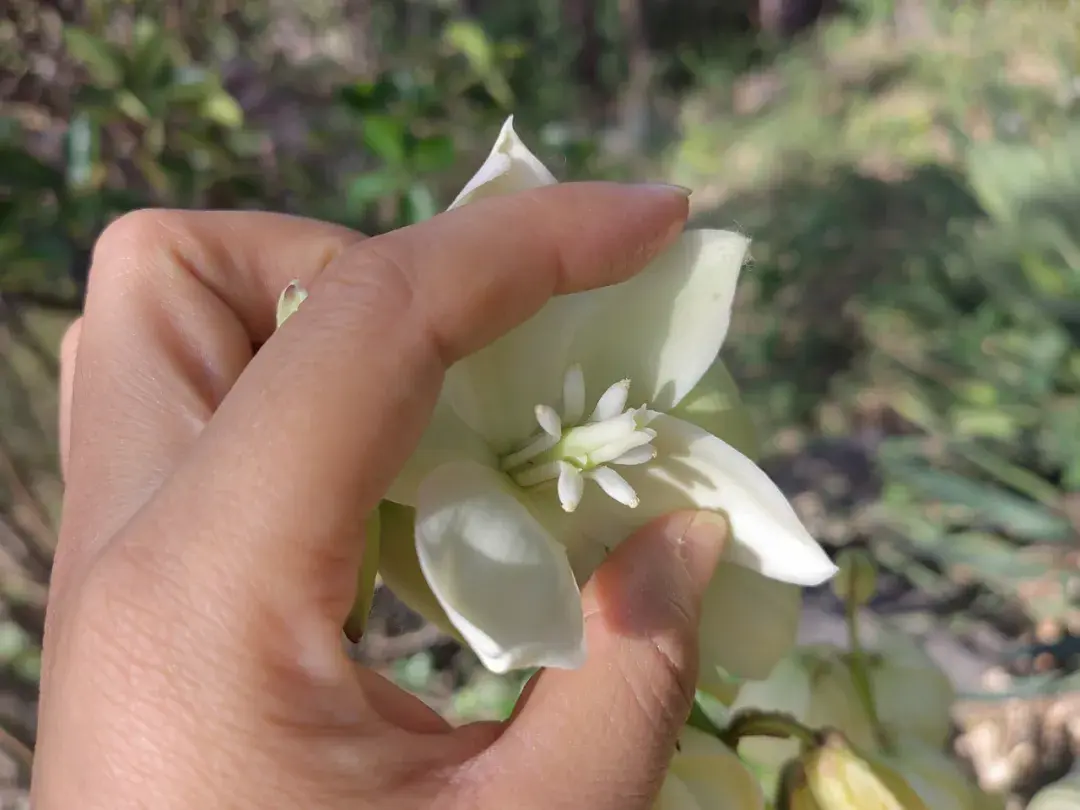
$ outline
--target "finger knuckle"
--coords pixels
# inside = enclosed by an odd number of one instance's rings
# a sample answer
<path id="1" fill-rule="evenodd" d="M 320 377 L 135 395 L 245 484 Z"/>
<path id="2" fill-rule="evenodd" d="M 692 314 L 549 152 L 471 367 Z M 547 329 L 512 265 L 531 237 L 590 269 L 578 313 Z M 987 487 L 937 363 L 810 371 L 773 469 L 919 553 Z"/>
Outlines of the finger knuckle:
<path id="1" fill-rule="evenodd" d="M 124 214 L 111 222 L 101 233 L 94 246 L 89 277 L 90 292 L 99 295 L 104 291 L 125 292 L 144 275 L 146 268 L 155 266 L 165 246 L 185 241 L 188 229 L 185 220 L 185 212 L 166 209 L 138 209 Z"/>
<path id="2" fill-rule="evenodd" d="M 384 329 L 394 331 L 395 344 L 403 357 L 437 358 L 445 368 L 452 363 L 452 350 L 445 346 L 424 305 L 406 240 L 399 240 L 391 245 L 372 239 L 345 252 L 335 266 L 336 272 L 327 273 L 328 296 L 349 302 L 349 318 L 368 320 Z"/>

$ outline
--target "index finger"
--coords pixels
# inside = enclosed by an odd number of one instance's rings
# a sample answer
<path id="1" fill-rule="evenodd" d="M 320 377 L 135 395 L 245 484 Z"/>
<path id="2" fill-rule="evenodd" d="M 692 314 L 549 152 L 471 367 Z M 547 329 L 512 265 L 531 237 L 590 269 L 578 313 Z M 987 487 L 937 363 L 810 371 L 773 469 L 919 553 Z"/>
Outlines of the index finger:
<path id="1" fill-rule="evenodd" d="M 359 555 L 358 528 L 416 445 L 431 414 L 447 367 L 535 314 L 550 297 L 622 281 L 636 273 L 681 230 L 688 208 L 685 193 L 665 187 L 628 187 L 604 182 L 553 186 L 467 205 L 418 225 L 360 242 L 344 250 L 317 278 L 303 307 L 260 351 L 240 377 L 156 505 L 183 511 L 191 557 L 213 559 L 214 570 L 255 589 L 248 593 L 275 608 L 309 615 L 315 605 L 320 618 L 338 627 L 351 603 Z"/>

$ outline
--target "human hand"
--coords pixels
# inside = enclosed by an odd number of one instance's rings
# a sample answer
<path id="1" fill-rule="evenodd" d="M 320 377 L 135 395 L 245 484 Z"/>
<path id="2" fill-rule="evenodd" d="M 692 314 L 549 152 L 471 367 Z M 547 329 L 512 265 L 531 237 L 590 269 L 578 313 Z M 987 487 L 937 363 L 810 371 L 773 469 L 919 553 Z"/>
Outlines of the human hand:
<path id="1" fill-rule="evenodd" d="M 47 619 L 40 724 L 32 791 L 35 808 L 427 808 L 579 807 L 641 810 L 650 807 L 690 707 L 696 672 L 697 606 L 724 544 L 722 521 L 682 512 L 653 523 L 615 551 L 584 590 L 589 656 L 579 671 L 545 670 L 533 678 L 510 721 L 452 727 L 417 699 L 345 657 L 340 629 L 353 601 L 363 545 L 362 524 L 415 446 L 434 407 L 445 369 L 535 313 L 550 296 L 617 282 L 637 272 L 682 229 L 688 205 L 678 190 L 595 183 L 559 185 L 476 203 L 372 240 L 340 227 L 267 213 L 137 211 L 109 227 L 96 249 L 84 317 L 68 332 L 63 351 L 61 438 L 67 488 Z M 294 277 L 312 292 L 304 306 L 273 338 L 276 295 Z"/>

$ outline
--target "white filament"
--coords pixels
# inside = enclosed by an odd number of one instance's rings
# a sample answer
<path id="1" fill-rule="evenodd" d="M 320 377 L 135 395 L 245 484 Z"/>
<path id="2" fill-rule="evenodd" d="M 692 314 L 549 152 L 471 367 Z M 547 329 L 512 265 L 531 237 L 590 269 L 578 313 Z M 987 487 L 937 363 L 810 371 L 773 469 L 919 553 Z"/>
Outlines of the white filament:
<path id="1" fill-rule="evenodd" d="M 623 379 L 609 386 L 600 397 L 588 418 L 584 420 L 586 387 L 581 366 L 575 365 L 569 368 L 564 377 L 562 414 L 547 404 L 535 405 L 534 414 L 539 429 L 523 446 L 501 458 L 500 466 L 517 485 L 528 488 L 554 482 L 561 508 L 572 513 L 582 501 L 586 479 L 593 480 L 606 495 L 632 509 L 640 503 L 636 492 L 626 479 L 608 465 L 634 466 L 645 464 L 656 458 L 657 452 L 651 443 L 656 437 L 656 432 L 646 427 L 651 418 L 645 407 L 626 409 L 631 380 Z"/>
<path id="2" fill-rule="evenodd" d="M 566 423 L 571 425 L 578 424 L 584 415 L 586 403 L 585 397 L 586 393 L 583 372 L 580 365 L 575 364 L 568 369 L 564 378 L 563 397 L 563 418 Z"/>

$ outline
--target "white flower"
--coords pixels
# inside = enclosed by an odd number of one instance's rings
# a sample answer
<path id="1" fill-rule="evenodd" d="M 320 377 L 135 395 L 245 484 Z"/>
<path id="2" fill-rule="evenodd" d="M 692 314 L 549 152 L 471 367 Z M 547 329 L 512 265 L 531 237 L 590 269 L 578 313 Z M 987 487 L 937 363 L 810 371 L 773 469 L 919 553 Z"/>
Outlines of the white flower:
<path id="1" fill-rule="evenodd" d="M 678 749 L 674 756 L 654 806 L 654 810 L 766 810 L 765 798 L 756 779 L 735 753 L 716 738 L 687 725 L 681 732 Z"/>
<path id="2" fill-rule="evenodd" d="M 725 231 L 688 231 L 634 280 L 600 290 L 557 297 L 526 323 L 450 368 L 431 426 L 386 497 L 415 509 L 415 543 L 420 569 L 448 619 L 490 670 L 497 672 L 536 666 L 576 668 L 585 657 L 579 588 L 611 549 L 640 526 L 669 511 L 693 507 L 723 511 L 735 535 L 705 599 L 702 632 L 703 687 L 723 670 L 743 677 L 763 677 L 792 642 L 798 615 L 800 586 L 820 584 L 836 570 L 766 474 L 733 447 L 679 415 L 678 408 L 713 366 L 728 327 L 737 278 L 749 243 L 743 236 Z M 487 161 L 450 207 L 487 197 L 555 183 L 554 178 L 520 141 L 508 119 Z"/>

